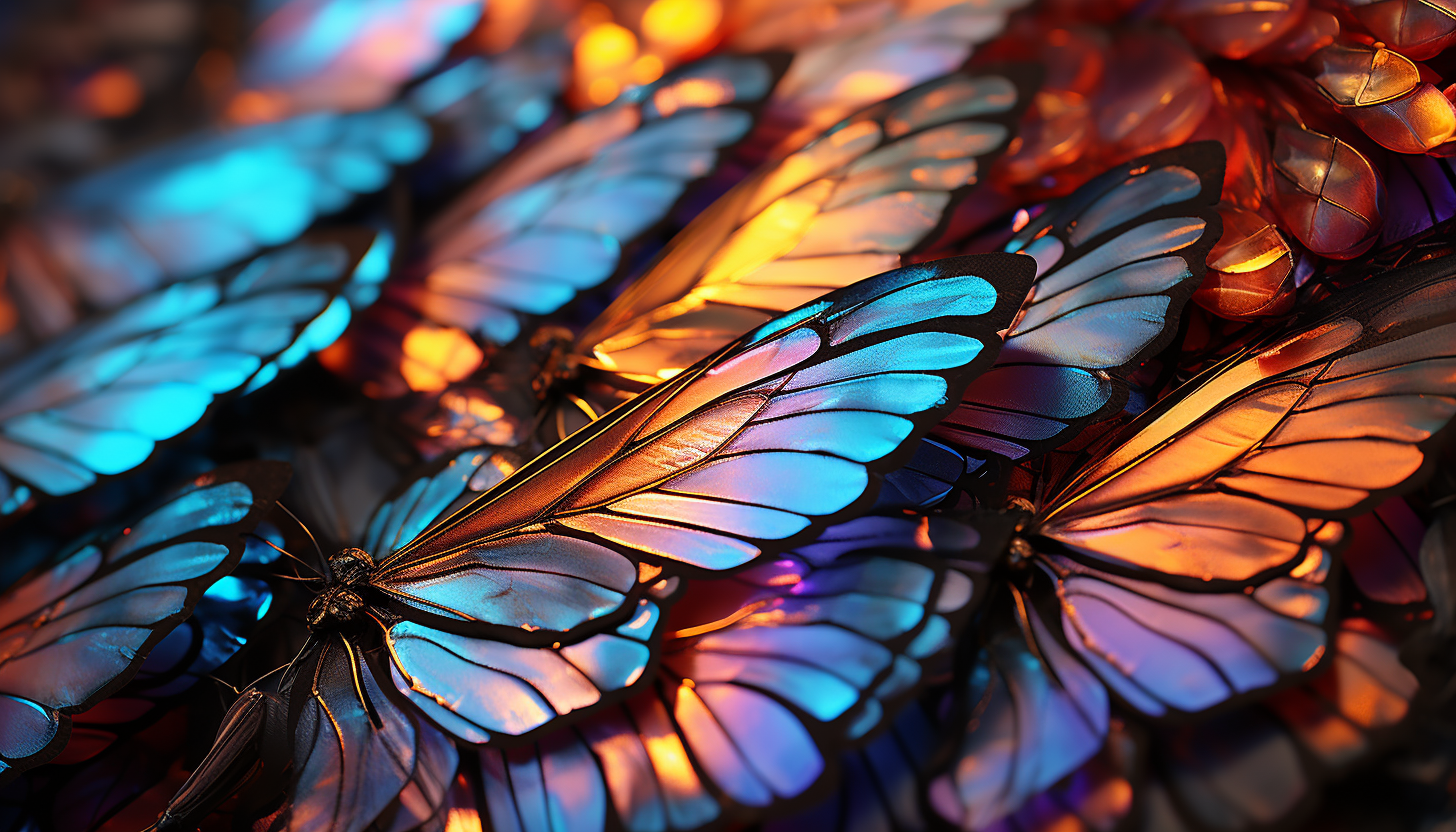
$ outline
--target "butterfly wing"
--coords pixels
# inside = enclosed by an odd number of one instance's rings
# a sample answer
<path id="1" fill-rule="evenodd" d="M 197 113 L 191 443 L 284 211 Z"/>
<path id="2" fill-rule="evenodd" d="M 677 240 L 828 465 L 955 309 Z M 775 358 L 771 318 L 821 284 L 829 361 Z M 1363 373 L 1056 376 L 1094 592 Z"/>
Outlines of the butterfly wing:
<path id="1" fill-rule="evenodd" d="M 381 561 L 371 582 L 410 620 L 391 626 L 389 638 L 400 685 L 445 725 L 447 711 L 492 716 L 495 734 L 532 731 L 554 716 L 595 702 L 588 685 L 575 700 L 535 701 L 529 720 L 518 723 L 487 713 L 497 707 L 462 673 L 489 673 L 491 662 L 554 662 L 540 646 L 565 654 L 582 636 L 643 619 L 641 587 L 656 583 L 664 569 L 690 574 L 732 569 L 806 539 L 871 499 L 874 481 L 914 439 L 914 434 L 994 349 L 996 320 L 1007 313 L 1030 271 L 1031 262 L 1013 258 L 948 260 L 891 272 L 836 293 L 752 332 L 716 356 L 625 405 L 517 471 L 461 511 Z M 630 667 L 603 668 L 612 684 L 625 688 L 641 674 Z M 455 732 L 481 742 L 493 731 L 478 721 Z M 995 284 L 1012 286 L 1004 297 L 978 274 L 990 275 Z M 461 651 L 468 650 L 479 670 L 470 671 Z M 630 653 L 646 661 L 647 650 L 632 646 Z"/>
<path id="2" fill-rule="evenodd" d="M 147 461 L 158 444 L 195 426 L 222 395 L 243 387 L 253 389 L 337 336 L 350 317 L 349 303 L 339 295 L 356 274 L 368 237 L 357 233 L 320 234 L 263 255 L 231 273 L 176 284 L 73 329 L 0 372 L 0 513 L 14 513 L 32 497 L 75 494 L 107 476 L 122 474 Z"/>
<path id="3" fill-rule="evenodd" d="M 714 58 L 697 63 L 639 91 L 621 103 L 587 114 L 528 148 L 497 173 L 482 180 L 453 203 L 423 232 L 427 252 L 418 265 L 424 284 L 404 295 L 410 304 L 436 323 L 459 327 L 497 343 L 510 342 L 520 333 L 519 315 L 552 314 L 581 291 L 598 286 L 618 269 L 622 248 L 664 217 L 689 183 L 714 169 L 721 149 L 745 136 L 754 120 L 744 106 L 765 96 L 772 83 L 772 72 L 758 59 Z"/>
<path id="4" fill-rule="evenodd" d="M 377 191 L 390 182 L 393 167 L 417 159 L 429 145 L 429 128 L 405 108 L 395 107 L 355 114 L 320 113 L 225 133 L 188 137 L 86 178 L 62 191 L 32 222 L 46 252 L 60 263 L 69 291 L 96 308 L 112 308 L 160 285 L 229 266 L 263 248 L 289 243 L 321 216 L 345 209 L 357 195 Z"/>
<path id="5" fill-rule="evenodd" d="M 627 830 L 688 829 L 790 803 L 812 789 L 833 762 L 825 751 L 878 679 L 888 673 L 894 657 L 924 625 L 939 582 L 938 571 L 930 561 L 860 552 L 820 565 L 792 556 L 719 581 L 694 583 L 676 607 L 658 680 L 619 707 L 602 711 L 531 746 L 510 750 L 480 749 L 479 765 L 491 818 L 496 828 L 528 830 L 611 828 L 611 815 Z"/>
<path id="6" fill-rule="evenodd" d="M 277 4 L 250 39 L 239 73 L 241 82 L 254 96 L 265 95 L 273 106 L 295 114 L 315 110 L 353 110 L 380 106 L 394 97 L 398 87 L 439 61 L 452 44 L 470 32 L 480 19 L 483 4 L 474 0 L 425 0 L 421 3 L 393 0 L 341 3 L 336 0 L 290 0 Z"/>
<path id="7" fill-rule="evenodd" d="M 722 197 L 674 238 L 660 258 L 579 336 L 576 349 L 582 359 L 618 374 L 650 382 L 666 378 L 781 313 L 862 278 L 900 265 L 900 256 L 930 236 L 953 200 L 961 198 L 980 181 L 982 167 L 1013 139 L 1015 122 L 1030 93 L 1030 83 L 1018 74 L 953 74 L 858 113 L 786 159 L 765 166 Z"/>
<path id="8" fill-rule="evenodd" d="M 855 4 L 852 9 L 813 0 L 807 3 L 751 3 L 730 9 L 730 49 L 749 52 L 771 49 L 794 51 L 795 59 L 770 100 L 765 119 L 753 142 L 770 159 L 799 148 L 803 143 L 862 108 L 962 67 L 976 45 L 995 37 L 1004 29 L 1008 15 L 1025 4 L 1022 0 L 998 0 L 989 3 L 934 5 L 907 3 Z"/>
<path id="9" fill-rule="evenodd" d="M 6 728 L 0 753 L 0 780 L 53 758 L 67 742 L 72 714 L 89 708 L 130 681 L 150 653 L 192 610 L 209 586 L 228 573 L 242 555 L 242 533 L 252 528 L 281 492 L 287 469 L 269 462 L 220 469 L 197 479 L 181 493 L 119 533 L 87 542 L 52 566 L 30 576 L 0 596 L 0 644 L 6 645 L 0 664 L 0 708 Z"/>
<path id="10" fill-rule="evenodd" d="M 1128 400 L 1128 374 L 1167 345 L 1175 334 L 1181 310 L 1202 279 L 1207 253 L 1219 237 L 1220 225 L 1216 212 L 1223 172 L 1223 150 L 1217 143 L 1203 142 L 1149 155 L 1108 171 L 1049 208 L 1019 232 L 1005 248 L 1035 257 L 1039 274 L 1023 312 L 1009 334 L 996 366 L 973 383 L 959 407 L 933 434 L 968 451 L 973 469 L 992 456 L 1015 461 L 1033 458 L 1068 441 L 1085 427 L 1120 412 Z"/>
<path id="11" fill-rule="evenodd" d="M 363 832 L 408 791 L 408 799 L 427 817 L 444 797 L 444 786 L 453 778 L 458 759 L 451 744 L 432 727 L 385 697 L 360 647 L 348 638 L 334 636 L 315 645 L 308 660 L 300 664 L 290 691 L 291 710 L 297 713 L 293 747 L 293 771 L 286 827 L 292 832 Z"/>

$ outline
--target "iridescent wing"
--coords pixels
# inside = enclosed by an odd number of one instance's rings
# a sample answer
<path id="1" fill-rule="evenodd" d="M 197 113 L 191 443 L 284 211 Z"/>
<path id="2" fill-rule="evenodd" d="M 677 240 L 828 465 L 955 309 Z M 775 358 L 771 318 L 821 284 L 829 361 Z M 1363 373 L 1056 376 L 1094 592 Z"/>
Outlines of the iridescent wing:
<path id="1" fill-rule="evenodd" d="M 248 42 L 239 77 L 250 95 L 266 97 L 274 108 L 293 114 L 318 110 L 353 110 L 377 107 L 392 99 L 401 85 L 438 62 L 453 43 L 468 34 L 480 19 L 483 3 L 478 0 L 364 0 L 291 0 L 275 4 Z"/>
<path id="2" fill-rule="evenodd" d="M 939 570 L 926 559 L 856 552 L 823 564 L 791 556 L 717 581 L 691 583 L 674 612 L 657 680 L 642 693 L 527 747 L 502 752 L 490 747 L 478 752 L 487 805 L 494 828 L 544 832 L 551 829 L 598 830 L 619 825 L 628 830 L 691 829 L 788 805 L 807 794 L 832 767 L 835 742 L 878 679 L 889 673 L 895 656 L 925 624 L 939 584 Z"/>
<path id="3" fill-rule="evenodd" d="M 718 200 L 671 241 L 656 263 L 580 334 L 576 347 L 580 359 L 605 370 L 649 383 L 671 376 L 755 327 L 826 292 L 899 265 L 902 256 L 932 235 L 952 202 L 974 189 L 985 165 L 1013 139 L 1015 122 L 1030 94 L 1030 84 L 1016 74 L 952 74 L 860 112 L 785 159 L 763 167 Z"/>
<path id="4" fill-rule="evenodd" d="M 367 270 L 359 263 L 369 240 L 367 233 L 321 233 L 261 256 L 230 273 L 175 284 L 75 328 L 0 371 L 0 514 L 15 512 L 33 498 L 79 492 L 105 477 L 124 473 L 148 461 L 157 445 L 186 431 L 205 417 L 219 397 L 241 388 L 252 390 L 339 336 L 351 315 L 350 304 L 341 294 Z"/>
<path id="5" fill-rule="evenodd" d="M 393 660 L 405 693 L 445 723 L 467 712 L 495 722 L 451 723 L 456 734 L 481 741 L 493 734 L 522 734 L 595 700 L 579 698 L 552 704 L 516 687 L 527 698 L 498 715 L 505 703 L 482 697 L 489 686 L 464 682 L 466 646 L 486 673 L 493 654 L 526 663 L 553 661 L 548 656 L 588 645 L 582 637 L 609 639 L 609 627 L 631 626 L 644 615 L 640 593 L 663 573 L 702 574 L 734 569 L 805 540 L 868 505 L 882 471 L 893 467 L 962 386 L 990 357 L 1033 265 L 1027 258 L 999 255 L 943 261 L 891 272 L 834 293 L 754 331 L 722 351 L 609 414 L 518 470 L 462 510 L 380 561 L 370 583 L 407 619 L 388 631 Z M 611 662 L 603 666 L 604 679 L 624 688 L 641 674 Z M 577 688 L 591 696 L 584 677 Z"/>
<path id="6" fill-rule="evenodd" d="M 1416 677 L 1398 661 L 1398 645 L 1363 618 L 1346 619 L 1335 637 L 1335 653 L 1328 672 L 1306 685 L 1278 693 L 1264 703 L 1188 726 L 1167 728 L 1155 733 L 1149 781 L 1140 786 L 1146 808 L 1144 829 L 1221 829 L 1237 832 L 1278 827 L 1319 798 L 1322 783 L 1349 770 L 1381 749 L 1409 712 L 1418 688 Z"/>
<path id="7" fill-rule="evenodd" d="M 1218 239 L 1221 225 L 1213 206 L 1218 202 L 1223 175 L 1223 150 L 1216 142 L 1202 142 L 1142 157 L 1105 173 L 1037 216 L 1006 245 L 1006 250 L 1026 253 L 1038 261 L 1038 278 L 995 366 L 972 384 L 959 407 L 933 434 L 968 451 L 973 469 L 992 457 L 1016 461 L 1035 457 L 1070 440 L 1084 427 L 1120 412 L 1128 400 L 1128 374 L 1165 347 L 1175 335 L 1181 310 L 1203 278 L 1207 253 Z"/>
<path id="8" fill-rule="evenodd" d="M 1404 499 L 1393 496 L 1372 511 L 1349 520 L 1350 543 L 1341 555 L 1345 567 L 1359 591 L 1370 600 L 1381 604 L 1398 605 L 1416 604 L 1427 600 L 1427 590 L 1419 569 L 1419 549 L 1427 528 Z"/>
<path id="9" fill-rule="evenodd" d="M 397 820 L 401 810 L 407 819 L 417 811 L 428 817 L 444 798 L 445 787 L 454 776 L 458 758 L 449 740 L 426 722 L 386 698 L 360 648 L 350 637 L 333 636 L 319 641 L 300 664 L 289 688 L 292 710 L 299 714 L 293 732 L 293 771 L 285 825 L 290 832 L 363 832 L 393 806 Z"/>
<path id="10" fill-rule="evenodd" d="M 0 781 L 54 757 L 67 744 L 72 714 L 87 710 L 132 679 L 149 654 L 192 610 L 209 586 L 228 573 L 242 555 L 242 534 L 252 528 L 281 492 L 286 481 L 286 468 L 269 462 L 220 469 L 195 480 L 182 492 L 122 531 L 83 542 L 50 566 L 33 574 L 0 596 L 0 643 L 7 645 L 0 661 L 0 716 L 6 728 L 0 741 Z"/>
<path id="11" fill-rule="evenodd" d="M 520 315 L 543 315 L 556 311 L 579 292 L 599 285 L 618 270 L 622 248 L 665 217 L 689 183 L 713 171 L 722 149 L 743 137 L 754 123 L 747 106 L 767 95 L 774 75 L 761 59 L 711 58 L 685 68 L 652 85 L 643 86 L 613 105 L 587 114 L 538 141 L 455 200 L 423 231 L 424 254 L 413 267 L 421 276 L 420 286 L 401 286 L 400 298 L 435 323 L 458 327 L 496 343 L 510 342 L 520 333 Z"/>
<path id="12" fill-rule="evenodd" d="M 946 4 L 829 2 L 810 0 L 803 2 L 758 2 L 734 4 L 728 8 L 729 49 L 750 52 L 772 49 L 792 51 L 796 57 L 772 97 L 754 144 L 772 158 L 793 150 L 859 109 L 961 68 L 976 45 L 996 37 L 1005 27 L 1008 16 L 1026 3 L 1022 0 Z"/>
<path id="13" fill-rule="evenodd" d="M 88 177 L 63 190 L 30 221 L 34 235 L 11 235 L 7 248 L 17 294 L 33 296 L 22 310 L 70 307 L 78 300 L 97 308 L 112 308 L 158 286 L 229 266 L 263 248 L 289 243 L 320 217 L 346 208 L 357 195 L 377 191 L 391 181 L 394 167 L 417 159 L 429 145 L 429 127 L 405 108 L 395 107 L 344 116 L 325 112 L 225 133 L 186 137 Z M 48 257 L 59 266 L 55 270 L 39 266 Z"/>
<path id="14" fill-rule="evenodd" d="M 421 82 L 408 95 L 415 110 L 429 118 L 443 132 L 421 166 L 426 180 L 420 187 L 427 190 L 439 190 L 442 186 L 478 174 L 516 148 L 523 136 L 545 124 L 563 87 L 570 59 L 568 50 L 552 38 L 544 38 L 490 59 L 473 57 L 452 66 Z"/>
<path id="15" fill-rule="evenodd" d="M 1138 419 L 1087 459 L 1039 515 L 1039 533 L 1064 544 L 1076 558 L 1115 569 L 1139 569 L 1181 578 L 1205 590 L 1217 582 L 1261 581 L 1296 569 L 1319 538 L 1321 519 L 1355 517 L 1401 489 L 1426 466 L 1433 437 L 1456 412 L 1456 382 L 1449 369 L 1456 351 L 1456 260 L 1433 260 L 1385 276 L 1379 281 L 1336 297 L 1267 339 L 1198 377 Z"/>

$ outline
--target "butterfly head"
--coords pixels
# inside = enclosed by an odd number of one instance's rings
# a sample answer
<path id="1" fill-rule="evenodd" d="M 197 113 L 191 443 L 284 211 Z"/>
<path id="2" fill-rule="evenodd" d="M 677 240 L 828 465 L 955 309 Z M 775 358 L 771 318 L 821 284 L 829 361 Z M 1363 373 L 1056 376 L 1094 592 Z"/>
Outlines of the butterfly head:
<path id="1" fill-rule="evenodd" d="M 375 565 L 371 555 L 362 549 L 354 548 L 345 548 L 329 557 L 329 567 L 333 578 L 332 583 L 350 587 L 356 587 L 368 582 Z"/>
<path id="2" fill-rule="evenodd" d="M 327 631 L 352 623 L 361 615 L 366 606 L 366 602 L 357 590 L 369 581 L 375 565 L 370 554 L 358 548 L 348 548 L 337 552 L 328 559 L 332 580 L 310 604 L 307 613 L 307 623 L 310 629 L 316 631 Z"/>

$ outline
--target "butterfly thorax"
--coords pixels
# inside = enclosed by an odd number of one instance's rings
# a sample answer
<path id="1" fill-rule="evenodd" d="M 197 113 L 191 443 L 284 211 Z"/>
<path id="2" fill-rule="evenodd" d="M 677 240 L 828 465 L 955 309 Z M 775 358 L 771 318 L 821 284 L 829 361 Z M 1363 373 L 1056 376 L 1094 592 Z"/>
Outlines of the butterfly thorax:
<path id="1" fill-rule="evenodd" d="M 353 622 L 363 613 L 368 604 L 360 593 L 361 588 L 368 584 L 375 567 L 373 559 L 369 553 L 357 548 L 346 548 L 332 555 L 327 561 L 332 579 L 310 604 L 307 613 L 307 623 L 310 629 L 316 632 L 336 629 Z"/>
<path id="2" fill-rule="evenodd" d="M 537 330 L 532 336 L 530 342 L 537 370 L 532 381 L 532 388 L 538 398 L 545 399 L 549 394 L 575 378 L 579 369 L 573 353 L 574 335 L 565 327 L 548 326 Z"/>

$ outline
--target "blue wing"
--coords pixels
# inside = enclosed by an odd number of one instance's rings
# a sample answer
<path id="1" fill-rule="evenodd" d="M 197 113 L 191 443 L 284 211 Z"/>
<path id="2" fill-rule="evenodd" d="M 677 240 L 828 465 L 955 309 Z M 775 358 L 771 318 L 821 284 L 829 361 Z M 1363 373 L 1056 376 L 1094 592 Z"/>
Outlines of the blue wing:
<path id="1" fill-rule="evenodd" d="M 1181 310 L 1203 278 L 1206 254 L 1219 237 L 1220 223 L 1213 207 L 1219 199 L 1223 166 L 1222 148 L 1208 141 L 1142 157 L 1098 177 L 1037 217 L 1005 247 L 1037 259 L 1038 279 L 996 365 L 973 384 L 954 413 L 934 432 L 937 437 L 968 450 L 973 458 L 1031 459 L 1070 440 L 1084 427 L 1118 413 L 1128 400 L 1128 373 L 1174 338 Z"/>
<path id="2" fill-rule="evenodd" d="M 6 726 L 0 752 L 0 780 L 53 757 L 65 745 L 70 731 L 70 714 L 86 710 L 131 680 L 152 650 L 194 609 L 206 589 L 231 570 L 242 554 L 241 534 L 252 528 L 282 490 L 287 470 L 269 462 L 216 470 L 198 479 L 180 494 L 120 532 L 90 540 L 0 596 L 0 641 L 7 645 L 0 667 L 0 722 Z"/>
<path id="3" fill-rule="evenodd" d="M 225 133 L 191 136 L 102 171 L 59 192 L 31 221 L 45 252 L 59 264 L 61 274 L 29 276 L 30 284 L 60 283 L 87 305 L 110 309 L 160 285 L 226 267 L 265 248 L 293 241 L 320 216 L 344 210 L 357 195 L 377 191 L 391 181 L 393 167 L 418 159 L 429 145 L 429 127 L 403 107 L 346 115 L 320 113 Z"/>
<path id="4" fill-rule="evenodd" d="M 697 63 L 559 129 L 481 181 L 445 210 L 424 232 L 426 252 L 417 265 L 424 282 L 403 297 L 433 322 L 462 328 L 495 343 L 509 342 L 520 333 L 519 315 L 543 315 L 556 311 L 581 291 L 597 286 L 617 271 L 623 247 L 663 219 L 689 183 L 713 171 L 722 149 L 745 135 L 754 121 L 745 106 L 765 96 L 773 80 L 768 66 L 755 58 L 714 58 Z"/>
<path id="5" fill-rule="evenodd" d="M 590 832 L 619 824 L 626 830 L 695 829 L 726 818 L 742 818 L 794 802 L 819 782 L 833 766 L 833 749 L 857 707 L 891 668 L 895 656 L 924 626 L 941 577 L 931 560 L 861 553 L 820 564 L 792 556 L 721 580 L 691 583 L 676 607 L 664 645 L 662 665 L 655 683 L 620 706 L 602 711 L 531 746 L 502 752 L 488 747 L 478 757 L 488 808 L 494 828 L 532 832 L 563 828 Z"/>
<path id="6" fill-rule="evenodd" d="M 472 57 L 450 67 L 425 80 L 410 93 L 409 100 L 418 112 L 428 117 L 443 133 L 422 164 L 421 187 L 429 193 L 481 172 L 516 148 L 523 136 L 543 126 L 552 114 L 566 78 L 570 57 L 565 45 L 552 38 L 543 38 L 490 59 Z"/>
<path id="7" fill-rule="evenodd" d="M 468 34 L 480 19 L 483 3 L 473 0 L 289 0 L 274 5 L 247 43 L 239 78 L 249 91 L 267 96 L 291 114 L 319 110 L 353 110 L 377 107 L 393 99 L 400 85 L 435 65 L 453 43 Z"/>
<path id="8" fill-rule="evenodd" d="M 240 388 L 253 389 L 336 337 L 350 316 L 350 306 L 339 293 L 366 268 L 354 266 L 364 252 L 366 237 L 357 233 L 313 234 L 308 239 L 268 253 L 227 274 L 178 283 L 75 328 L 0 372 L 0 513 L 15 512 L 31 498 L 78 493 L 103 477 L 125 473 L 147 461 L 158 444 L 190 429 L 206 415 L 218 397 Z"/>

